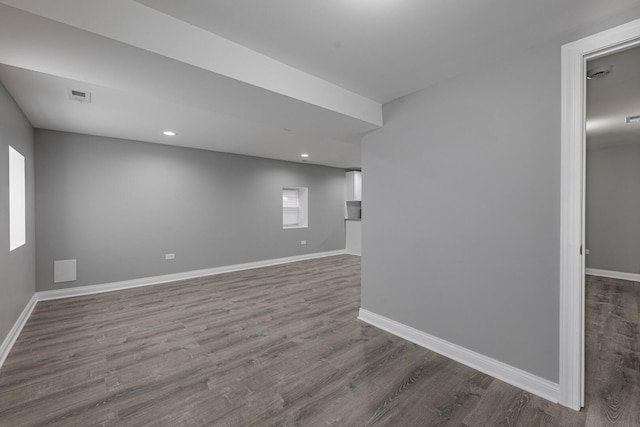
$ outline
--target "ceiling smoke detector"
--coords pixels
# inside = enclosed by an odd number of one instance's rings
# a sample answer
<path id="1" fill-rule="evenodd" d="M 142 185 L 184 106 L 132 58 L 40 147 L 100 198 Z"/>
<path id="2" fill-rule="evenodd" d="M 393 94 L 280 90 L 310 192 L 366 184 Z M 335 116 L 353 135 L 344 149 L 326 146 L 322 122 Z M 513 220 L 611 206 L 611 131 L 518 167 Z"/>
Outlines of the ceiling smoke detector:
<path id="1" fill-rule="evenodd" d="M 68 95 L 70 100 L 74 100 L 82 103 L 86 102 L 90 104 L 91 102 L 91 92 L 83 91 L 72 89 L 68 89 Z"/>
<path id="2" fill-rule="evenodd" d="M 610 74 L 614 66 L 610 65 L 604 65 L 602 66 L 594 67 L 590 69 L 588 69 L 587 74 L 587 79 L 591 80 L 592 79 L 600 79 L 605 77 Z"/>

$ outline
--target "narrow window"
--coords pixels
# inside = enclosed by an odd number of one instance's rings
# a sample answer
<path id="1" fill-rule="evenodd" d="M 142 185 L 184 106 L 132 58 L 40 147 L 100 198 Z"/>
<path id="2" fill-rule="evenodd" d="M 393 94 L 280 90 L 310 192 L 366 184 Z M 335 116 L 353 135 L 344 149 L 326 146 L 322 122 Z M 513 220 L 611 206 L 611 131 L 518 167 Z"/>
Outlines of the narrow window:
<path id="1" fill-rule="evenodd" d="M 26 212 L 25 157 L 9 145 L 9 213 L 10 235 L 10 251 L 13 251 L 26 243 Z"/>
<path id="2" fill-rule="evenodd" d="M 307 188 L 297 187 L 290 187 L 288 188 L 283 188 L 282 195 L 283 228 L 301 228 L 308 227 L 308 219 L 307 210 L 308 203 Z"/>

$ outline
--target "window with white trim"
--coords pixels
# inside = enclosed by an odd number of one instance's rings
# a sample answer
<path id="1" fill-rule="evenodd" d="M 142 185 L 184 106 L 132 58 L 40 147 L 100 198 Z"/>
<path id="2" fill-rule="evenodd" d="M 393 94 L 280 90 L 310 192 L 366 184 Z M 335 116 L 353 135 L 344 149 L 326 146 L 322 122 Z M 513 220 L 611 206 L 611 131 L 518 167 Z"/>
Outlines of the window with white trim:
<path id="1" fill-rule="evenodd" d="M 285 187 L 282 191 L 282 202 L 283 224 L 283 229 L 294 228 L 304 228 L 308 227 L 308 189 L 303 187 Z"/>
<path id="2" fill-rule="evenodd" d="M 26 244 L 26 190 L 25 157 L 9 145 L 9 217 L 10 245 L 9 250 L 12 251 Z"/>

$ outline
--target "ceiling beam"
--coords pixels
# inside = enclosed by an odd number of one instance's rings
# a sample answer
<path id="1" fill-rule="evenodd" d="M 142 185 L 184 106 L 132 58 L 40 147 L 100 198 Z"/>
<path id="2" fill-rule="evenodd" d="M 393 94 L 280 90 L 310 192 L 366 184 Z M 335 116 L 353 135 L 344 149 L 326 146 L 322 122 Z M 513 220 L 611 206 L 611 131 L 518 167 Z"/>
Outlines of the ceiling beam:
<path id="1" fill-rule="evenodd" d="M 174 18 L 131 0 L 55 0 L 0 0 L 4 4 L 77 28 L 151 52 L 299 101 L 344 115 L 377 126 L 382 126 L 382 107 L 380 103 L 349 91 L 334 84 L 292 67 L 207 31 Z"/>

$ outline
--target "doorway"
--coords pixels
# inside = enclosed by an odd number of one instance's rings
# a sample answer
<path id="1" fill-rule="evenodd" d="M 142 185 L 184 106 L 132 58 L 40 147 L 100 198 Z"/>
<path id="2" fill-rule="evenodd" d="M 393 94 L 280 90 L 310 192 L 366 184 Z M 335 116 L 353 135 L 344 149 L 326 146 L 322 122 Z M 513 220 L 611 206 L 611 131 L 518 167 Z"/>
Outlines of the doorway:
<path id="1" fill-rule="evenodd" d="M 640 45 L 591 60 L 587 62 L 586 117 L 586 176 L 585 239 L 586 271 L 587 275 L 640 282 L 640 222 L 638 215 L 640 208 L 640 127 Z"/>
<path id="2" fill-rule="evenodd" d="M 562 102 L 561 185 L 560 322 L 560 393 L 559 400 L 562 405 L 578 410 L 584 405 L 585 311 L 585 220 L 586 110 L 586 62 L 640 45 L 640 19 L 631 22 L 563 46 L 562 51 Z"/>

